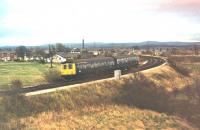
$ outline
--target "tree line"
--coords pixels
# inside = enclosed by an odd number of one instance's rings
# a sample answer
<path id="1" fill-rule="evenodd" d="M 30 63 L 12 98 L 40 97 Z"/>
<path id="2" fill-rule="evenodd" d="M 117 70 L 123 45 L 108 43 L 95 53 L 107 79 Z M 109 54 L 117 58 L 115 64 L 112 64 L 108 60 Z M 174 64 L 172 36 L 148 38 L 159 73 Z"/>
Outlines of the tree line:
<path id="1" fill-rule="evenodd" d="M 71 51 L 71 49 L 67 47 L 63 46 L 65 45 L 61 43 L 57 43 L 54 45 L 50 45 L 49 49 L 48 47 L 44 48 L 38 47 L 32 47 L 28 48 L 25 46 L 20 46 L 16 47 L 15 51 L 18 58 L 19 57 L 24 58 L 25 56 L 28 57 L 36 57 L 49 58 L 51 54 L 52 55 L 53 55 L 57 53 L 58 52 L 66 52 L 66 53 Z"/>

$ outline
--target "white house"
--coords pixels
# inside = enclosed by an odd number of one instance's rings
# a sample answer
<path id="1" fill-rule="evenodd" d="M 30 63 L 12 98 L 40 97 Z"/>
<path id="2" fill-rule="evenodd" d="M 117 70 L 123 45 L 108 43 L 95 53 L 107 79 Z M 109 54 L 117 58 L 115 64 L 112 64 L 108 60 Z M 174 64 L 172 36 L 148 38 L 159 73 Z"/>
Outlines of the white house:
<path id="1" fill-rule="evenodd" d="M 64 56 L 57 54 L 56 53 L 53 57 L 53 58 L 52 62 L 57 63 L 61 63 L 66 61 L 66 58 Z"/>
<path id="2" fill-rule="evenodd" d="M 78 54 L 82 53 L 79 51 L 81 50 L 77 48 L 73 48 L 70 53 L 74 53 Z"/>

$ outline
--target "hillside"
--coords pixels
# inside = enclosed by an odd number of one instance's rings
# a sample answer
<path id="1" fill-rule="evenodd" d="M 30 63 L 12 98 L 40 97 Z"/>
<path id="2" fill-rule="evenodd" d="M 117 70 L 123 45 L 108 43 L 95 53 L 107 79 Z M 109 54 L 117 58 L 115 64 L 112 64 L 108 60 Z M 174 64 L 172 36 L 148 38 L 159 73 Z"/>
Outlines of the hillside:
<path id="1" fill-rule="evenodd" d="M 180 130 L 184 129 L 188 130 L 197 129 L 195 125 L 197 126 L 199 121 L 198 113 L 197 109 L 198 107 L 190 103 L 187 99 L 183 98 L 178 93 L 182 94 L 182 90 L 186 86 L 190 78 L 182 76 L 173 69 L 167 65 L 143 72 L 137 75 L 130 74 L 122 77 L 119 81 L 114 80 L 110 80 L 97 83 L 96 82 L 75 88 L 42 95 L 27 97 L 16 95 L 12 97 L 3 97 L 0 104 L 0 115 L 1 119 L 0 128 L 5 129 L 36 129 L 40 130 L 57 129 L 115 129 L 121 130 L 126 129 L 152 129 L 175 130 Z M 176 90 L 176 95 L 174 94 L 174 90 Z"/>
<path id="2" fill-rule="evenodd" d="M 141 110 L 137 108 L 117 105 L 102 105 L 100 106 L 92 106 L 83 108 L 80 110 L 71 111 L 53 112 L 45 112 L 40 114 L 33 117 L 23 118 L 20 121 L 21 125 L 27 126 L 28 129 L 37 129 L 41 130 L 54 129 L 64 129 L 62 130 L 71 129 L 81 129 L 86 130 L 93 129 L 93 130 L 100 129 L 98 130 L 107 129 L 115 129 L 119 130 L 136 129 L 163 129 L 167 130 L 184 129 L 194 129 L 188 125 L 185 121 L 179 118 L 173 116 L 169 116 L 163 113 L 160 113 L 148 110 Z"/>

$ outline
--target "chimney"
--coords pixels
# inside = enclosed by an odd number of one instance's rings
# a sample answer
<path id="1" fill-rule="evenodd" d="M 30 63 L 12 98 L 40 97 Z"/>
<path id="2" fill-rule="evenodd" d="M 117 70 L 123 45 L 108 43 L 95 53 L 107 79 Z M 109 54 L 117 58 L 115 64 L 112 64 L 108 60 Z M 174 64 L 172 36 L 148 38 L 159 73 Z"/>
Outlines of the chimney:
<path id="1" fill-rule="evenodd" d="M 82 49 L 84 49 L 84 39 L 82 39 Z"/>

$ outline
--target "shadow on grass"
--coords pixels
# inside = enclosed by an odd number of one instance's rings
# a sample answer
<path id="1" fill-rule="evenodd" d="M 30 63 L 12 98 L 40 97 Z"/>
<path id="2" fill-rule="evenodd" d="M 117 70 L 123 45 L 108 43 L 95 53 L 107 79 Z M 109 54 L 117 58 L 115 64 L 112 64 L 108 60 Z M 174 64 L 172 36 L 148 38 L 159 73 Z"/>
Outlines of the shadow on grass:
<path id="1" fill-rule="evenodd" d="M 144 76 L 140 76 L 140 78 L 139 79 L 135 79 L 125 85 L 120 89 L 118 94 L 115 98 L 115 102 L 118 104 L 124 104 L 129 106 L 133 106 L 137 107 L 141 109 L 149 109 L 155 111 L 162 112 L 171 115 L 176 115 L 182 118 L 187 120 L 193 124 L 195 124 L 199 129 L 200 127 L 200 123 L 199 125 L 200 119 L 200 82 L 196 83 L 196 85 L 188 86 L 187 86 L 183 89 L 179 90 L 175 88 L 174 91 L 170 92 L 166 90 L 161 86 L 157 86 L 154 82 L 150 81 Z"/>

